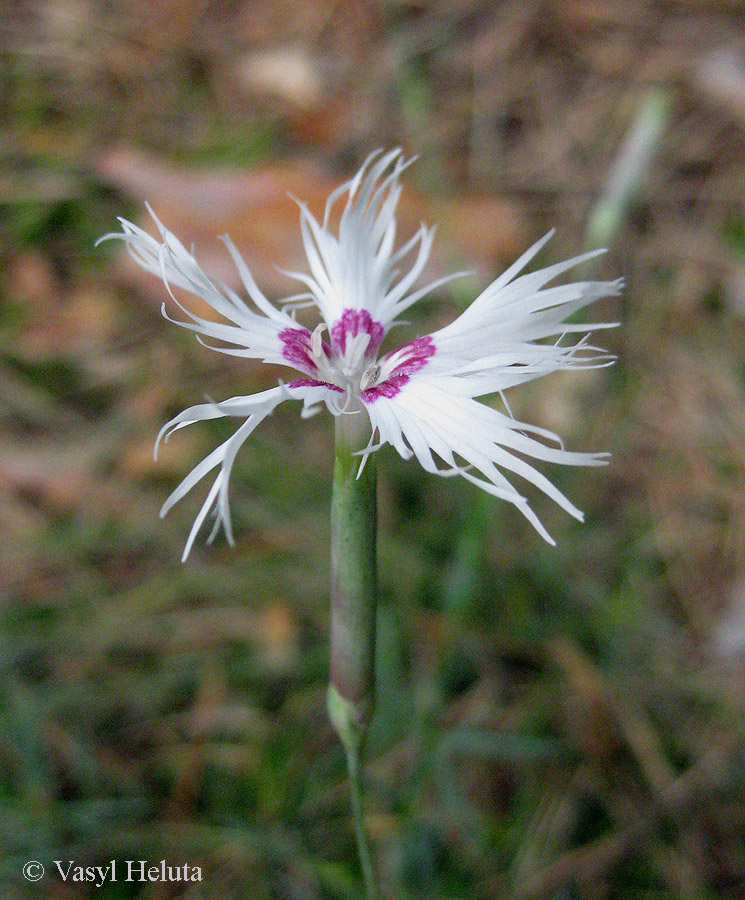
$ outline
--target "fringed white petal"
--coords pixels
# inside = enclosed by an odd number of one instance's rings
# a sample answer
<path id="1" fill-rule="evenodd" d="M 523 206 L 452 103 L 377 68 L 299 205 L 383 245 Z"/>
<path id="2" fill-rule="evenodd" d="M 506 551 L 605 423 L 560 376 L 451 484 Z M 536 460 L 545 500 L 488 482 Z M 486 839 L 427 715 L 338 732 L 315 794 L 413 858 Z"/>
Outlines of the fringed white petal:
<path id="1" fill-rule="evenodd" d="M 163 504 L 160 513 L 162 517 L 210 472 L 219 467 L 219 472 L 191 528 L 182 557 L 183 562 L 188 557 L 197 535 L 210 511 L 216 519 L 207 543 L 211 543 L 222 528 L 230 545 L 234 544 L 229 502 L 229 478 L 238 451 L 259 424 L 272 413 L 279 404 L 288 399 L 303 400 L 303 417 L 307 418 L 319 403 L 331 403 L 332 392 L 323 386 L 305 385 L 296 386 L 281 384 L 275 387 L 254 395 L 234 397 L 221 402 L 212 401 L 190 407 L 173 418 L 161 429 L 156 442 L 155 452 L 156 458 L 160 441 L 166 442 L 174 432 L 193 423 L 223 417 L 247 417 L 234 434 L 209 454 L 184 478 Z"/>
<path id="2" fill-rule="evenodd" d="M 191 528 L 183 554 L 182 562 L 188 557 L 196 537 L 208 513 L 213 512 L 217 521 L 209 538 L 213 539 L 221 526 L 230 544 L 234 544 L 229 504 L 229 477 L 237 452 L 256 427 L 284 400 L 294 395 L 284 384 L 274 388 L 252 396 L 232 398 L 222 403 L 206 403 L 189 408 L 170 421 L 161 431 L 158 440 L 167 439 L 173 432 L 194 422 L 226 416 L 247 416 L 245 420 L 233 435 L 214 450 L 185 477 L 164 503 L 160 513 L 161 518 L 200 481 L 210 472 L 219 466 L 220 470 Z"/>
<path id="3" fill-rule="evenodd" d="M 205 274 L 194 257 L 172 233 L 168 230 L 147 206 L 160 233 L 161 241 L 155 239 L 141 228 L 121 218 L 122 231 L 105 235 L 99 240 L 118 239 L 124 241 L 131 256 L 143 269 L 161 277 L 173 302 L 187 317 L 187 322 L 169 316 L 164 303 L 163 315 L 170 321 L 196 333 L 241 348 L 239 355 L 284 364 L 281 342 L 277 336 L 282 329 L 295 326 L 294 319 L 271 304 L 257 286 L 246 264 L 229 238 L 223 239 L 249 296 L 259 311 L 255 312 L 231 287 Z M 200 316 L 174 295 L 174 288 L 185 290 L 199 297 L 231 324 L 216 322 Z M 213 347 L 223 352 L 225 348 Z"/>
<path id="4" fill-rule="evenodd" d="M 546 541 L 554 542 L 529 506 L 527 501 L 499 470 L 505 470 L 520 476 L 543 492 L 568 513 L 581 521 L 584 515 L 544 475 L 522 457 L 573 466 L 593 466 L 605 464 L 607 453 L 577 453 L 564 450 L 560 438 L 542 429 L 525 425 L 492 408 L 444 389 L 434 381 L 414 377 L 393 397 L 379 397 L 367 407 L 373 429 L 378 435 L 380 444 L 390 443 L 404 459 L 414 455 L 426 471 L 438 474 L 458 474 L 488 492 L 517 506 Z M 432 453 L 440 457 L 447 467 L 444 471 L 438 468 Z M 537 435 L 551 443 L 544 443 L 528 433 Z M 468 465 L 458 465 L 456 455 Z"/>
<path id="5" fill-rule="evenodd" d="M 329 327 L 339 318 L 345 309 L 364 309 L 387 330 L 397 315 L 426 293 L 458 275 L 438 280 L 413 294 L 409 293 L 420 275 L 430 254 L 434 231 L 423 225 L 402 248 L 394 252 L 396 229 L 395 211 L 401 192 L 399 176 L 413 160 L 405 161 L 399 149 L 383 155 L 378 151 L 369 157 L 355 177 L 334 191 L 327 202 L 323 223 L 318 222 L 304 204 L 300 202 L 301 232 L 311 274 L 288 272 L 308 287 Z M 347 200 L 339 222 L 338 234 L 333 234 L 329 225 L 333 206 L 346 195 Z M 416 256 L 408 271 L 397 280 L 399 264 L 416 249 Z"/>
<path id="6" fill-rule="evenodd" d="M 522 268 L 541 250 L 553 233 L 551 232 L 533 246 L 477 297 L 474 301 L 455 321 L 431 335 L 441 354 L 462 361 L 494 356 L 495 352 L 505 350 L 517 354 L 524 354 L 526 363 L 535 362 L 536 352 L 545 354 L 549 366 L 547 371 L 552 371 L 557 354 L 565 360 L 567 365 L 586 364 L 595 348 L 585 347 L 588 352 L 583 358 L 575 355 L 571 344 L 536 345 L 532 342 L 552 337 L 561 339 L 570 334 L 591 332 L 601 328 L 613 327 L 618 323 L 565 323 L 567 319 L 599 298 L 620 295 L 623 281 L 582 281 L 546 288 L 548 283 L 563 273 L 593 258 L 604 251 L 592 251 L 534 272 L 516 277 Z"/>

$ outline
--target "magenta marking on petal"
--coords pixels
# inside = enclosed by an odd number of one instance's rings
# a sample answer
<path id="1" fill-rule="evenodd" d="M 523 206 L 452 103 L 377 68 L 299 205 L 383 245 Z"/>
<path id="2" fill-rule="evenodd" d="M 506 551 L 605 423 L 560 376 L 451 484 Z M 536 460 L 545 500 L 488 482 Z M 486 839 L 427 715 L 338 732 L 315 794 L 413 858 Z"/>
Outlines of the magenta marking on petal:
<path id="1" fill-rule="evenodd" d="M 323 387 L 336 392 L 344 393 L 343 389 L 337 385 L 327 382 L 311 378 L 303 378 L 299 379 L 295 379 L 287 384 L 287 388 L 312 387 Z"/>
<path id="2" fill-rule="evenodd" d="M 385 381 L 376 386 L 361 392 L 360 396 L 363 402 L 371 403 L 380 397 L 393 398 L 410 379 L 411 375 L 422 369 L 436 352 L 436 346 L 431 336 L 428 335 L 414 340 L 393 352 L 402 358 Z M 393 354 L 387 354 L 385 358 L 389 357 Z"/>
<path id="3" fill-rule="evenodd" d="M 406 375 L 390 376 L 385 382 L 361 392 L 359 397 L 366 403 L 371 403 L 381 397 L 391 398 L 398 394 L 402 388 L 409 380 L 410 376 Z"/>
<path id="4" fill-rule="evenodd" d="M 317 367 L 313 359 L 310 340 L 312 334 L 306 329 L 288 327 L 279 332 L 278 336 L 283 344 L 282 355 L 289 363 L 295 367 L 313 372 L 317 371 Z"/>
<path id="5" fill-rule="evenodd" d="M 391 375 L 410 375 L 422 369 L 427 363 L 428 359 L 436 353 L 436 346 L 431 336 L 427 335 L 411 341 L 395 351 L 386 355 L 386 359 L 395 354 L 401 357 Z"/>
<path id="6" fill-rule="evenodd" d="M 348 308 L 343 311 L 342 316 L 330 327 L 331 347 L 338 353 L 345 353 L 347 336 L 354 337 L 362 333 L 370 334 L 370 341 L 366 350 L 366 355 L 372 356 L 377 350 L 384 337 L 384 328 L 381 322 L 373 320 L 369 312 L 363 308 L 359 310 Z"/>

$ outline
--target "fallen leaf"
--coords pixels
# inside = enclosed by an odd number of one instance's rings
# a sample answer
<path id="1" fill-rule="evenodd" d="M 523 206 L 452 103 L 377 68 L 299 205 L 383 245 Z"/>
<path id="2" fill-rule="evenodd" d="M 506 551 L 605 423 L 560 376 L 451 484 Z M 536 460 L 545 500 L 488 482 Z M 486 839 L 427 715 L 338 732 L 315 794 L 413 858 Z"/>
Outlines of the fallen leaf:
<path id="1" fill-rule="evenodd" d="M 303 48 L 290 46 L 253 52 L 246 55 L 236 66 L 235 73 L 238 83 L 248 90 L 250 97 L 257 93 L 279 97 L 304 110 L 313 108 L 321 102 L 324 88 L 317 61 L 310 56 Z"/>

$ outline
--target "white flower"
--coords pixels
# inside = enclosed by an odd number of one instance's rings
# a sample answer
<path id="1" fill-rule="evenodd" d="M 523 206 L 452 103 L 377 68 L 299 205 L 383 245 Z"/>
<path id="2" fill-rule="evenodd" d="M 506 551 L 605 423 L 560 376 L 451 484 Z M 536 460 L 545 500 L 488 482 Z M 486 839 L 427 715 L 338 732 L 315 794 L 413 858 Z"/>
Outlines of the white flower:
<path id="1" fill-rule="evenodd" d="M 531 247 L 449 325 L 380 356 L 380 346 L 399 314 L 449 278 L 414 289 L 431 249 L 434 230 L 422 225 L 410 241 L 394 252 L 399 176 L 409 163 L 397 151 L 371 154 L 356 176 L 330 194 L 322 224 L 300 202 L 300 225 L 310 273 L 289 273 L 307 289 L 276 307 L 262 293 L 229 236 L 223 239 L 243 282 L 250 304 L 229 287 L 204 273 L 192 254 L 153 216 L 160 232 L 160 242 L 122 218 L 122 232 L 103 236 L 125 240 L 130 254 L 143 268 L 162 277 L 171 298 L 188 320 L 171 320 L 203 337 L 219 341 L 217 351 L 296 369 L 300 377 L 254 395 L 196 405 L 179 414 L 162 429 L 155 447 L 177 429 L 201 420 L 230 416 L 245 419 L 235 433 L 194 468 L 164 503 L 162 516 L 213 469 L 219 471 L 189 534 L 183 557 L 187 557 L 198 531 L 211 510 L 215 517 L 210 542 L 221 528 L 233 543 L 227 483 L 238 450 L 254 429 L 285 399 L 302 400 L 304 418 L 325 405 L 332 415 L 368 416 L 371 440 L 361 452 L 361 467 L 370 453 L 390 443 L 404 459 L 414 456 L 427 472 L 459 476 L 518 507 L 547 542 L 554 543 L 528 503 L 502 472 L 513 472 L 533 484 L 580 521 L 583 514 L 524 457 L 569 465 L 600 465 L 608 454 L 568 452 L 557 435 L 515 420 L 508 409 L 504 413 L 475 400 L 561 369 L 606 365 L 610 358 L 588 343 L 589 330 L 610 325 L 565 324 L 565 320 L 601 296 L 619 295 L 623 283 L 586 281 L 547 287 L 556 277 L 603 251 L 587 253 L 529 274 L 519 274 L 551 237 L 551 232 Z M 225 320 L 219 323 L 200 317 L 173 294 L 176 287 L 201 297 Z M 315 307 L 321 319 L 313 331 L 297 323 L 295 313 L 303 307 Z M 332 207 L 346 197 L 337 235 L 329 225 Z M 564 341 L 571 334 L 585 335 L 573 344 Z M 403 274 L 399 271 L 407 259 L 413 260 Z"/>

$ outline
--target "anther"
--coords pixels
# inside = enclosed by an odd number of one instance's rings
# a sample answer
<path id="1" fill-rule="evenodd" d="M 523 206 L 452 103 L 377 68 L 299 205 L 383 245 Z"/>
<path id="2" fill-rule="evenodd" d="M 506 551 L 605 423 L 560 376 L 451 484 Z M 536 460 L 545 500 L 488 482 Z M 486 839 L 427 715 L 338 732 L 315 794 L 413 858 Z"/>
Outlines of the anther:
<path id="1" fill-rule="evenodd" d="M 381 372 L 381 367 L 378 363 L 369 367 L 363 374 L 360 381 L 360 390 L 366 390 L 375 384 Z"/>

